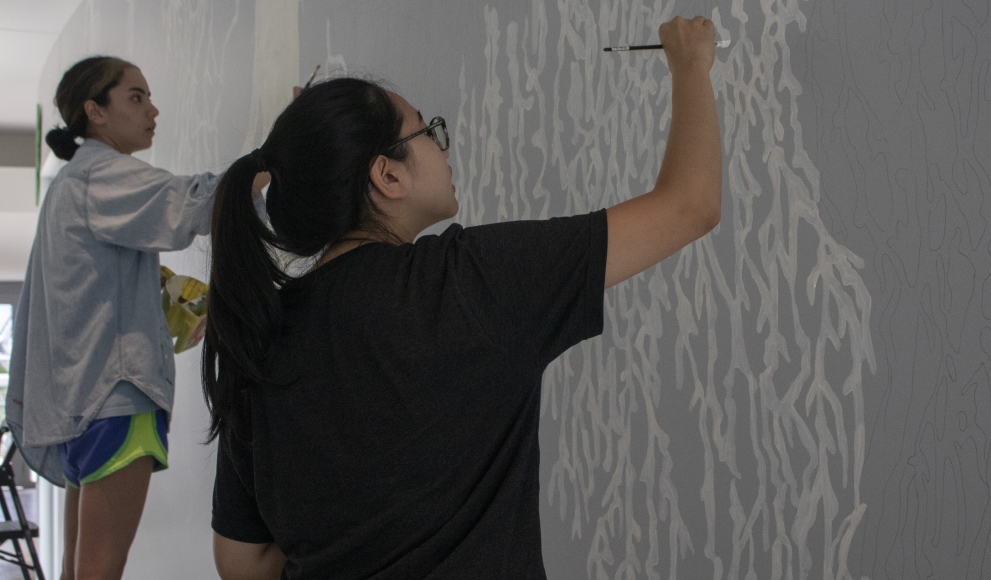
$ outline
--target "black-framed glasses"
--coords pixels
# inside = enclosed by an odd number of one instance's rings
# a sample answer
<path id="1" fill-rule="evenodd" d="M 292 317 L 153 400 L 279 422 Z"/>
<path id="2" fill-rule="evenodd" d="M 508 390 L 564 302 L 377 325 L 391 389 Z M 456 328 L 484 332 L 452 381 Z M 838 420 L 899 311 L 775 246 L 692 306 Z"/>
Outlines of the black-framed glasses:
<path id="1" fill-rule="evenodd" d="M 420 135 L 426 133 L 439 147 L 441 151 L 446 151 L 449 146 L 449 136 L 446 126 L 446 122 L 441 116 L 435 116 L 426 127 L 411 134 L 403 138 L 386 148 L 387 151 Z"/>

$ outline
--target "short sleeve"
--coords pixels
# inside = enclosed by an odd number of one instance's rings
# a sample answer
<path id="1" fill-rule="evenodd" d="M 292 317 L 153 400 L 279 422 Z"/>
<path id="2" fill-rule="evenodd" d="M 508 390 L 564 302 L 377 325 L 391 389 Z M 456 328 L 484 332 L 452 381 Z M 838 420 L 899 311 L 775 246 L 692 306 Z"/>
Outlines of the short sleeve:
<path id="1" fill-rule="evenodd" d="M 209 233 L 212 204 L 219 177 L 209 173 L 193 176 L 177 176 L 127 155 L 117 155 L 99 161 L 90 169 L 87 186 L 86 209 L 88 227 L 99 241 L 142 251 L 171 251 L 187 248 L 196 236 Z"/>
<path id="2" fill-rule="evenodd" d="M 509 341 L 511 348 L 522 348 L 544 365 L 576 343 L 601 333 L 603 325 L 603 300 L 607 246 L 607 224 L 605 210 L 589 214 L 538 221 L 519 221 L 466 228 L 459 234 L 454 266 L 462 293 L 479 322 L 491 335 Z"/>
<path id="3" fill-rule="evenodd" d="M 218 446 L 216 475 L 214 489 L 212 527 L 217 534 L 232 540 L 247 543 L 267 543 L 273 541 L 273 536 L 260 515 L 253 491 L 253 484 L 250 480 L 246 483 L 239 475 L 235 463 L 235 459 L 228 451 L 230 447 L 222 439 Z M 246 476 L 250 477 L 251 471 L 249 462 L 239 461 L 239 466 Z"/>

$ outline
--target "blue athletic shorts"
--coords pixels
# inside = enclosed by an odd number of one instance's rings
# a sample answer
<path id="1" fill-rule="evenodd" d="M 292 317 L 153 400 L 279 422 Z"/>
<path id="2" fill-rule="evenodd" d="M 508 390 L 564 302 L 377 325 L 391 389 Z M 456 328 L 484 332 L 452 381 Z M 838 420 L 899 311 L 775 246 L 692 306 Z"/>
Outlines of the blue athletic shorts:
<path id="1" fill-rule="evenodd" d="M 101 479 L 125 467 L 139 457 L 149 455 L 154 458 L 154 472 L 166 469 L 168 465 L 168 417 L 164 410 L 159 409 L 134 415 L 111 417 L 93 420 L 84 432 L 78 437 L 58 445 L 58 453 L 67 485 L 78 488 L 83 484 Z"/>

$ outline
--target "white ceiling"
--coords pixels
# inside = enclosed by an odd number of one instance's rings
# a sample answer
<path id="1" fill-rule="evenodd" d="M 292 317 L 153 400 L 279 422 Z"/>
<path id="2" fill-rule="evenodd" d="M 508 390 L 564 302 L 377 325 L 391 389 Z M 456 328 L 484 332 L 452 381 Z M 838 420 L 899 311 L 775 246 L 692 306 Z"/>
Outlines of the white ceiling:
<path id="1" fill-rule="evenodd" d="M 60 31 L 83 0 L 0 0 L 0 102 L 0 128 L 33 128 L 35 123 L 35 111 L 38 98 L 38 87 L 43 67 Z"/>

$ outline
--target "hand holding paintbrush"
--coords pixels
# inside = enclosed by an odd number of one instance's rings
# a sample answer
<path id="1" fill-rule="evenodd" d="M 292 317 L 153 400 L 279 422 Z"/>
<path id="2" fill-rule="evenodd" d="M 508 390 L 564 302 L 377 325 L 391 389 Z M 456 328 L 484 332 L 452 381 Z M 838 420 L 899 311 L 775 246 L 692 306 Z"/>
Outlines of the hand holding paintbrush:
<path id="1" fill-rule="evenodd" d="M 669 69 L 674 74 L 697 67 L 703 67 L 706 72 L 711 68 L 715 57 L 715 27 L 711 20 L 698 16 L 691 20 L 677 17 L 661 25 L 658 30 L 658 35 L 661 42 L 657 47 L 663 49 L 666 55 Z M 631 50 L 635 47 L 625 47 Z"/>
<path id="2" fill-rule="evenodd" d="M 664 49 L 664 44 L 652 44 L 650 45 L 632 45 L 626 46 L 606 47 L 602 50 L 606 52 L 621 52 L 643 50 L 649 50 Z M 715 48 L 724 48 L 729 47 L 731 41 L 727 39 L 723 39 L 715 42 Z"/>
<path id="3" fill-rule="evenodd" d="M 685 22 L 700 23 L 707 26 L 712 31 L 713 41 L 711 45 L 715 48 L 724 48 L 729 46 L 730 42 L 728 39 L 714 40 L 714 26 L 711 21 L 701 16 L 699 16 L 690 21 L 677 17 L 671 21 L 661 26 L 658 33 L 662 40 L 666 35 L 664 31 L 665 27 L 669 28 L 667 36 L 674 34 L 680 34 L 684 30 L 671 28 L 676 22 Z M 664 44 L 638 45 L 607 47 L 603 49 L 606 52 L 621 52 L 643 50 L 650 50 L 671 48 L 671 41 L 680 42 L 676 39 L 667 40 L 668 46 Z"/>

